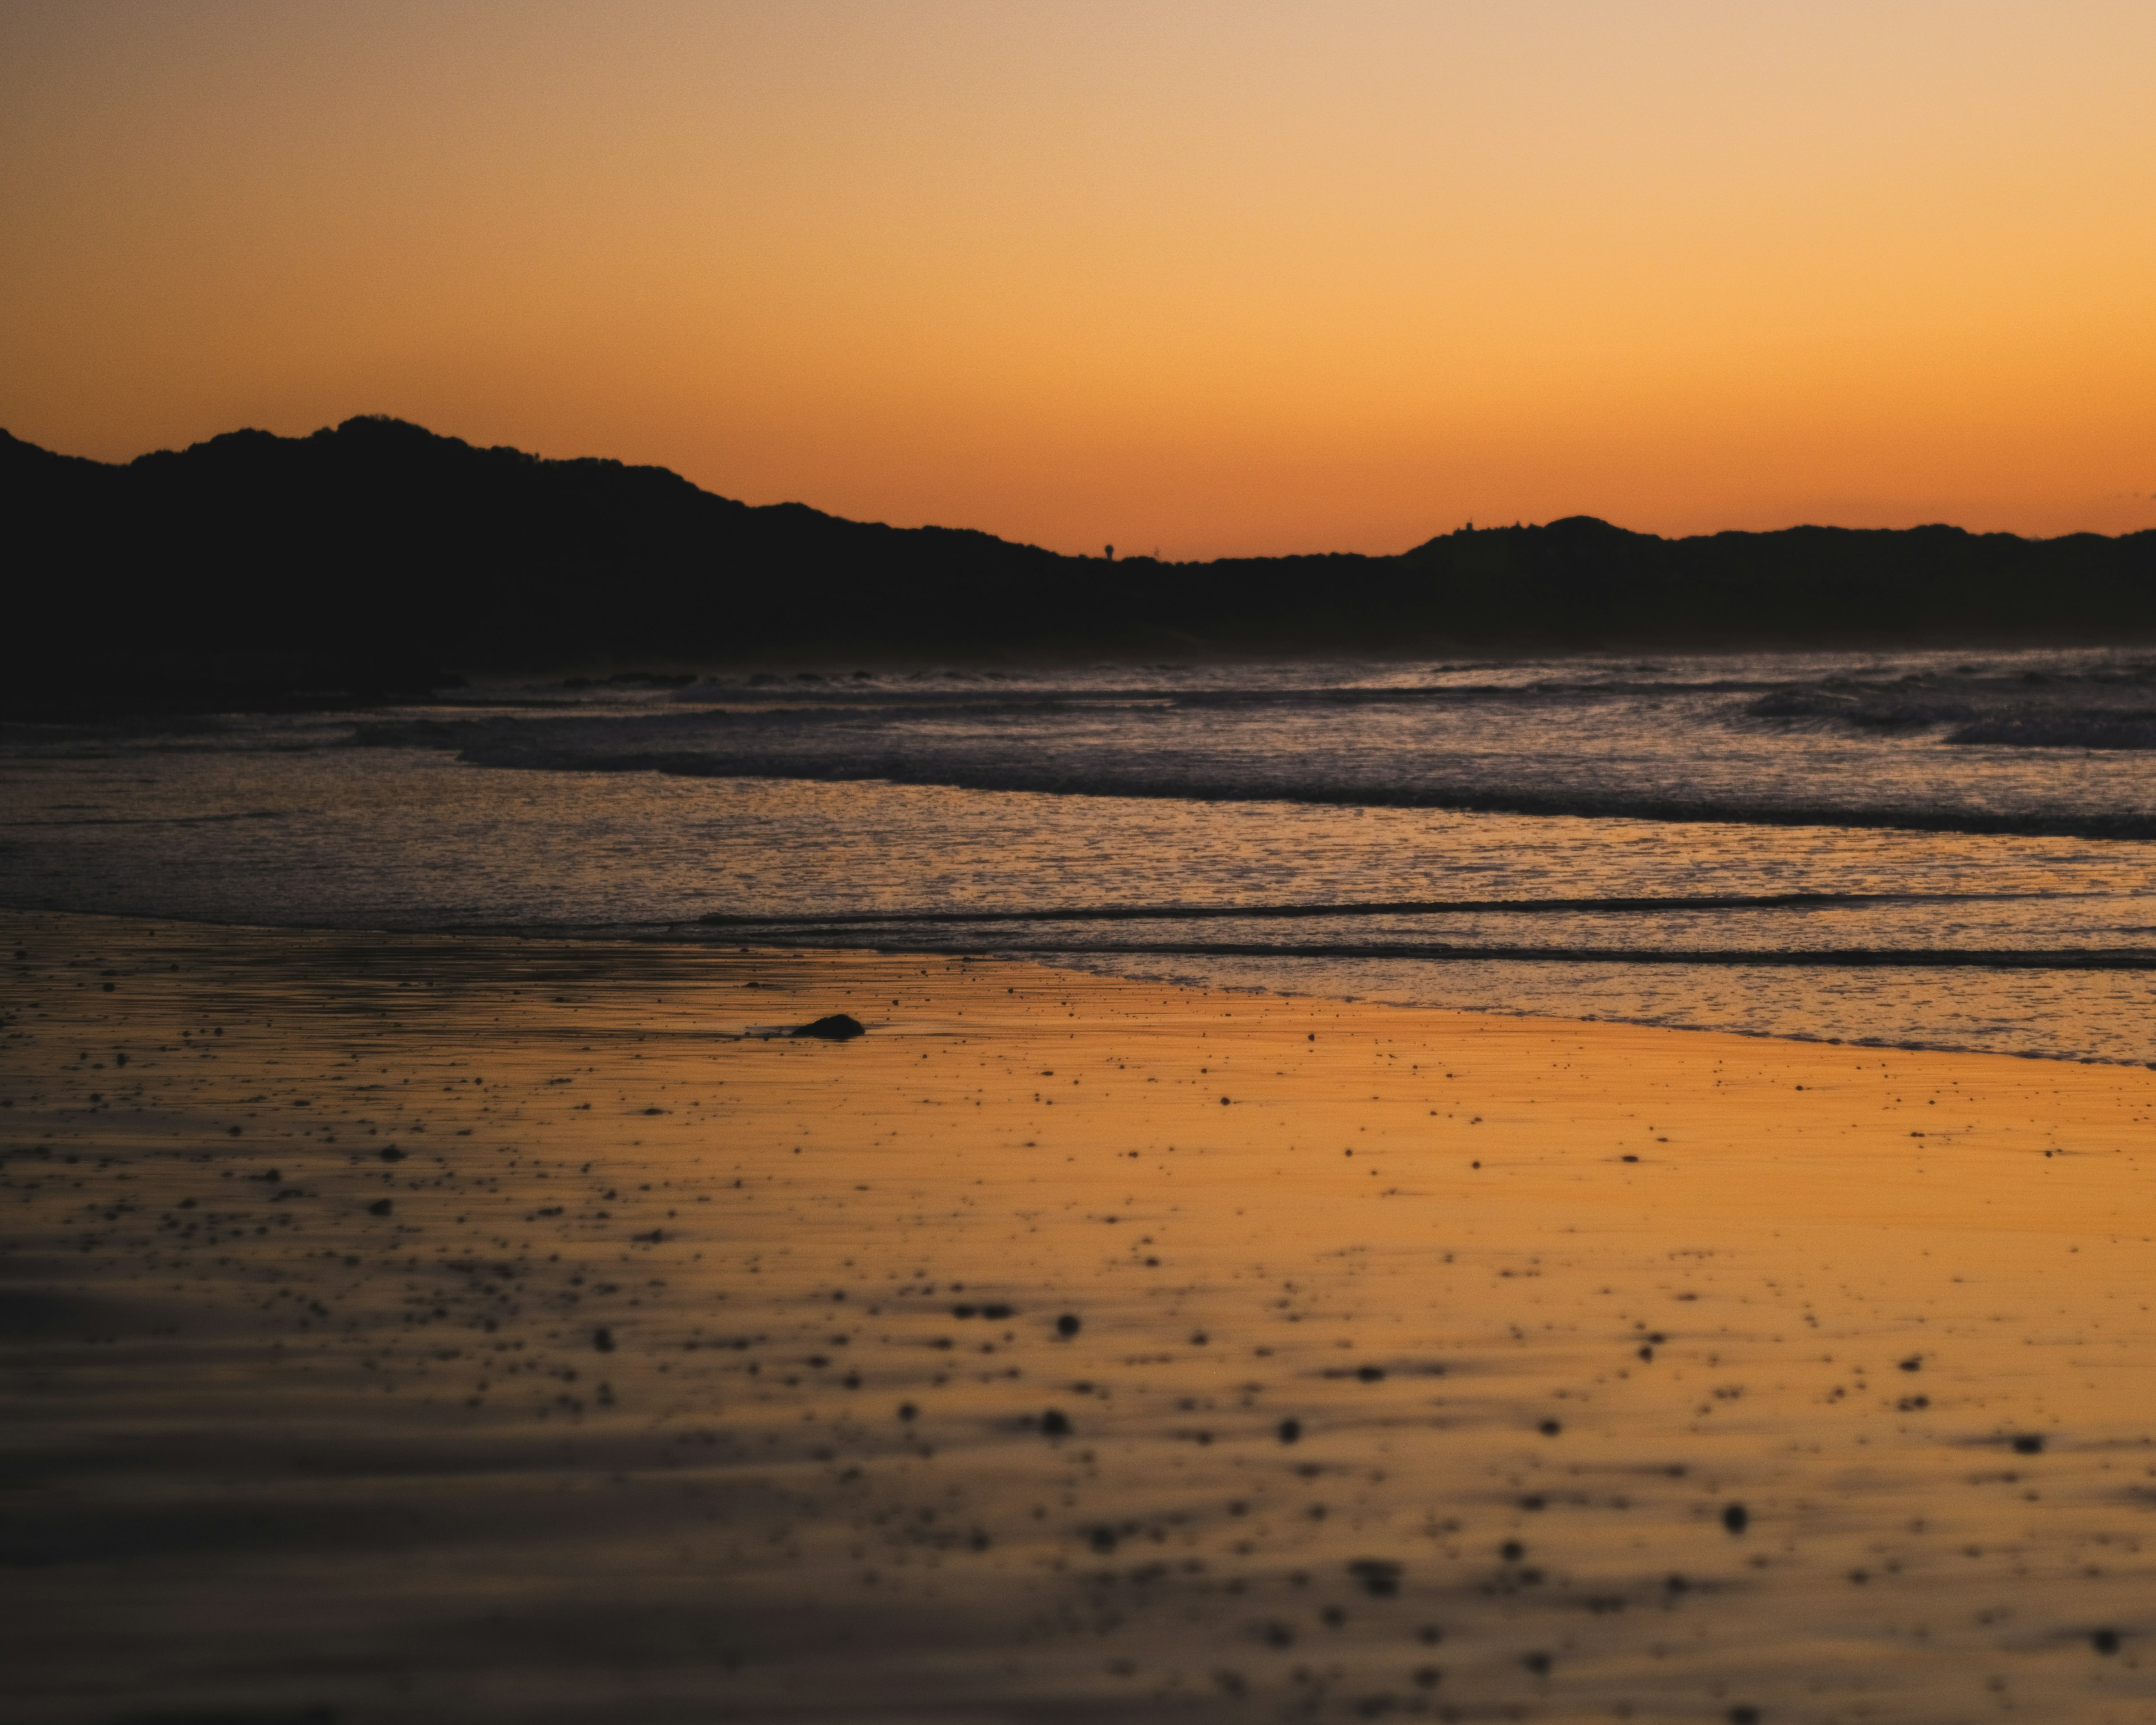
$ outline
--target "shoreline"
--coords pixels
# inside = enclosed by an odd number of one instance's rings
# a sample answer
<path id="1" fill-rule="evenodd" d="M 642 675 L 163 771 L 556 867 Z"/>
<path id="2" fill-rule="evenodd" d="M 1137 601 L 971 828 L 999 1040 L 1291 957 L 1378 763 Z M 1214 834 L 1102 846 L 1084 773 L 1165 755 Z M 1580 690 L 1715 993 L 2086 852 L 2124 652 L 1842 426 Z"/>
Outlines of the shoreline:
<path id="1" fill-rule="evenodd" d="M 2156 1443 L 2137 1384 L 2156 1354 L 2146 1300 L 2156 1076 L 2139 1068 L 1183 988 L 993 959 L 542 937 L 311 932 L 0 911 L 0 1346 L 8 1568 L 24 1602 L 0 1632 L 28 1719 L 114 1721 L 176 1710 L 254 1718 L 713 1718 L 1460 1717 L 1959 1718 L 2001 1704 L 2067 1720 L 2156 1706 L 2143 1524 Z M 869 1027 L 844 1045 L 724 1039 L 839 1010 Z"/>
<path id="2" fill-rule="evenodd" d="M 1603 1014 L 1566 1016 L 1511 1005 L 1445 1004 L 1182 977 L 1169 972 L 1085 968 L 1077 961 L 1098 957 L 1309 957 L 1279 948 L 1070 948 L 963 951 L 871 944 L 747 944 L 701 934 L 699 922 L 551 927 L 496 924 L 427 929 L 313 923 L 280 924 L 130 911 L 27 910 L 0 906 L 0 917 L 67 918 L 294 937 L 512 942 L 539 946 L 655 947 L 711 954 L 871 957 L 901 963 L 1009 963 L 1151 987 L 1240 996 L 1449 1014 L 1486 1015 L 1553 1025 L 1598 1024 L 1871 1051 L 1950 1055 L 2156 1070 L 2156 1060 L 2127 1055 L 2055 1052 L 2040 1049 L 1987 1049 L 1948 1042 L 1835 1036 L 1801 1030 L 1763 1029 Z M 1537 948 L 1458 950 L 1450 962 L 1687 966 L 1704 961 L 1722 968 L 1794 969 L 1907 968 L 1906 955 L 1882 963 L 1875 954 L 1792 957 L 1773 951 L 1624 956 L 1558 952 L 1543 959 Z M 2156 968 L 2156 951 L 2095 949 L 2086 957 L 2119 957 L 2119 963 L 2056 967 L 2037 962 L 2059 954 L 1945 950 L 1935 969 L 2138 971 Z M 1431 954 L 1373 948 L 1367 953 L 1328 950 L 1320 955 L 1426 962 Z"/>

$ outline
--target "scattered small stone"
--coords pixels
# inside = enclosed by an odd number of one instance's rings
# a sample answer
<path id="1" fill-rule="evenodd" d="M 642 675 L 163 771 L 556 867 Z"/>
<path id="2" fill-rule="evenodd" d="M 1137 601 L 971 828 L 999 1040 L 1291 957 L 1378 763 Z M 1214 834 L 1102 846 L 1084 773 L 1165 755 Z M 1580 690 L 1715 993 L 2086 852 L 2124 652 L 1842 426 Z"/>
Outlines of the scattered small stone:
<path id="1" fill-rule="evenodd" d="M 1722 1514 L 1722 1522 L 1727 1531 L 1733 1536 L 1744 1534 L 1748 1527 L 1749 1519 L 1748 1509 L 1741 1503 L 1731 1503 L 1725 1507 Z"/>
<path id="2" fill-rule="evenodd" d="M 1374 1558 L 1358 1558 L 1346 1564 L 1348 1573 L 1370 1596 L 1379 1598 L 1394 1597 L 1399 1593 L 1403 1566 L 1396 1561 Z"/>
<path id="3" fill-rule="evenodd" d="M 390 1214 L 393 1209 L 393 1201 L 387 1197 L 375 1201 L 367 1206 L 368 1214 L 378 1217 Z"/>
<path id="4" fill-rule="evenodd" d="M 1041 1433 L 1050 1439 L 1070 1436 L 1072 1430 L 1069 1419 L 1060 1410 L 1051 1409 L 1043 1414 L 1040 1421 Z"/>
<path id="5" fill-rule="evenodd" d="M 596 1350 L 602 1353 L 614 1352 L 615 1343 L 609 1327 L 601 1327 L 596 1329 L 593 1335 L 593 1345 Z"/>

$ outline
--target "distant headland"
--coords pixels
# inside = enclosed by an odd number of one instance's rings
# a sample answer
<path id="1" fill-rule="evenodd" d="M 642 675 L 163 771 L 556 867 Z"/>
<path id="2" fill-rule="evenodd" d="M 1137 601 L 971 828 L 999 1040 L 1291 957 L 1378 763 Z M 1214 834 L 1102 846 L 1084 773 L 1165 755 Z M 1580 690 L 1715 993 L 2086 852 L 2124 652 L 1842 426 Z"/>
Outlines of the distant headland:
<path id="1" fill-rule="evenodd" d="M 1182 563 L 1071 557 L 966 530 L 856 523 L 794 503 L 755 507 L 707 492 L 666 470 L 480 448 L 391 418 L 361 417 L 299 439 L 246 429 L 119 465 L 57 454 L 0 432 L 0 492 L 12 576 L 2 712 L 32 716 L 397 698 L 474 674 L 942 657 L 1490 650 L 2138 642 L 2156 639 L 2156 531 L 2031 540 L 1938 526 L 1896 531 L 1804 526 L 1664 540 L 1581 516 L 1538 526 L 1453 531 L 1392 557 L 1330 553 Z"/>

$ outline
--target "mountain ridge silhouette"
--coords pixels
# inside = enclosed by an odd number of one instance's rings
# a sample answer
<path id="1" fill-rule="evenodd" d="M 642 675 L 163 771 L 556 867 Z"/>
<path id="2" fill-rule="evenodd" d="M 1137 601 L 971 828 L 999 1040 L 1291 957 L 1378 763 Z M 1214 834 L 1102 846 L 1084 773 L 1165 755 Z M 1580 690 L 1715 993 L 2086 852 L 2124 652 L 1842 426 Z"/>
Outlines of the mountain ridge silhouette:
<path id="1" fill-rule="evenodd" d="M 1068 556 L 969 529 L 855 522 L 796 502 L 755 506 L 708 491 L 666 469 L 482 447 L 387 416 L 360 416 L 300 438 L 245 429 L 116 465 L 59 454 L 0 432 L 0 480 L 17 621 L 0 709 L 18 716 L 371 701 L 408 696 L 462 675 L 853 659 L 1319 651 L 1398 652 L 2119 642 L 2156 639 L 2156 531 L 2038 540 L 1937 526 L 1897 530 L 1808 526 L 1663 539 L 1588 516 L 1442 534 L 1394 556 L 1327 552 L 1180 563 Z"/>

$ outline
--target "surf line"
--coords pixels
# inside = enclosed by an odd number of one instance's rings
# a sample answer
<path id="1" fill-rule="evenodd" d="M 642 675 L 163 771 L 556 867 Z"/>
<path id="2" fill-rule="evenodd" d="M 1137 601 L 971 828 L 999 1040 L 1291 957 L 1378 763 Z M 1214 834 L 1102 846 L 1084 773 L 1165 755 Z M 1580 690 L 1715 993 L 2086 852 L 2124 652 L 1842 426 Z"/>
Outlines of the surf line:
<path id="1" fill-rule="evenodd" d="M 1446 963 L 1495 962 L 1717 967 L 1876 968 L 1982 968 L 2026 971 L 2156 972 L 2156 947 L 2066 949 L 1846 948 L 1776 949 L 1577 947 L 1409 943 L 1202 942 L 1028 941 L 936 946 L 937 953 L 1017 957 L 1069 955 L 1394 960 Z M 857 943 L 841 939 L 844 929 L 824 928 L 822 939 L 771 939 L 773 944 L 836 949 Z M 919 947 L 880 945 L 870 949 L 883 952 L 918 951 Z"/>
<path id="2" fill-rule="evenodd" d="M 1073 922 L 1224 920 L 1502 913 L 1650 912 L 1676 911 L 1819 909 L 1922 903 L 1958 903 L 2025 898 L 2032 895 L 2008 893 L 1924 894 L 1792 892 L 1760 895 L 1687 895 L 1530 899 L 1415 900 L 1256 905 L 1087 906 L 1014 910 L 875 911 L 760 915 L 713 911 L 696 919 L 701 925 L 741 928 L 1067 922 Z"/>

